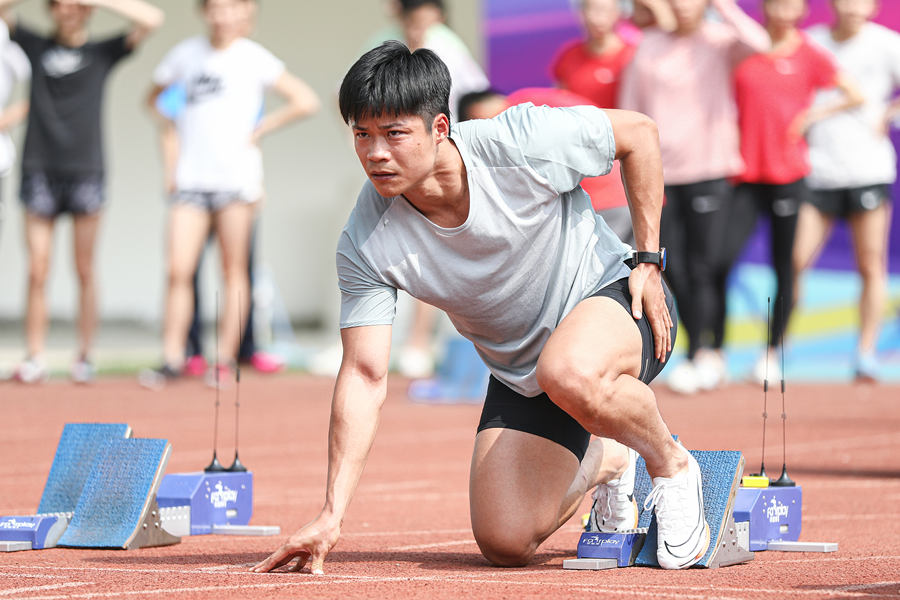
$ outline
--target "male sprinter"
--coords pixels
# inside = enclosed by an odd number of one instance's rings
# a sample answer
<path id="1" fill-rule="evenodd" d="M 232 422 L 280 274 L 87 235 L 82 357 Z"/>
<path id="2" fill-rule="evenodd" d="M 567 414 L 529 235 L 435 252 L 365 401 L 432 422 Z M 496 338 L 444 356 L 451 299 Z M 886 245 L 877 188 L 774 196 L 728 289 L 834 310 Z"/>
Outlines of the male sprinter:
<path id="1" fill-rule="evenodd" d="M 693 565 L 709 547 L 709 529 L 703 517 L 699 466 L 670 435 L 647 384 L 661 369 L 670 352 L 675 331 L 672 301 L 661 283 L 661 254 L 658 241 L 663 185 L 658 135 L 652 120 L 638 113 L 585 107 L 562 109 L 519 105 L 493 119 L 459 123 L 451 134 L 448 115 L 449 74 L 443 63 L 428 49 L 412 53 L 399 42 L 388 42 L 363 55 L 346 74 L 339 93 L 341 114 L 354 131 L 356 152 L 369 178 L 342 234 L 336 256 L 342 299 L 343 358 L 333 397 L 326 496 L 322 512 L 253 570 L 270 571 L 298 558 L 293 571 L 310 562 L 312 573 L 322 573 L 325 556 L 338 541 L 342 520 L 366 462 L 385 395 L 394 304 L 398 288 L 446 311 L 459 332 L 474 343 L 492 374 L 475 443 L 470 479 L 470 508 L 474 536 L 484 556 L 496 566 L 525 566 L 545 539 L 571 518 L 589 487 L 599 485 L 593 517 L 606 531 L 636 526 L 633 448 L 645 458 L 654 486 L 647 503 L 654 506 L 659 526 L 659 562 L 668 569 Z M 614 159 L 620 159 L 631 208 L 638 253 L 621 243 L 591 208 L 590 198 L 578 186 L 582 178 L 609 173 Z M 633 257 L 637 264 L 631 271 L 624 262 Z"/>

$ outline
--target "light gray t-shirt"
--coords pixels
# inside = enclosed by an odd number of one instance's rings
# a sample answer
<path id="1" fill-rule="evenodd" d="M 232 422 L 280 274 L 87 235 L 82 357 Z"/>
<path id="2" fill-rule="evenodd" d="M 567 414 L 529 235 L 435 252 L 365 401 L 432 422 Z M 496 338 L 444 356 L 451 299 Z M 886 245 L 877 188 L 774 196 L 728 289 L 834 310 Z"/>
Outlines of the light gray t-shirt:
<path id="1" fill-rule="evenodd" d="M 589 196 L 578 186 L 582 178 L 610 173 L 616 150 L 611 125 L 604 112 L 594 107 L 552 108 L 526 104 L 511 108 L 494 119 L 463 122 L 454 127 L 452 137 L 466 167 L 470 200 L 468 219 L 459 228 L 441 228 L 427 219 L 401 196 L 384 198 L 367 182 L 342 233 L 337 249 L 337 269 L 342 297 L 341 328 L 393 323 L 397 288 L 446 312 L 459 333 L 471 340 L 495 377 L 526 397 L 541 394 L 535 375 L 538 357 L 551 332 L 580 301 L 630 272 L 623 262 L 632 252 L 592 209 Z"/>

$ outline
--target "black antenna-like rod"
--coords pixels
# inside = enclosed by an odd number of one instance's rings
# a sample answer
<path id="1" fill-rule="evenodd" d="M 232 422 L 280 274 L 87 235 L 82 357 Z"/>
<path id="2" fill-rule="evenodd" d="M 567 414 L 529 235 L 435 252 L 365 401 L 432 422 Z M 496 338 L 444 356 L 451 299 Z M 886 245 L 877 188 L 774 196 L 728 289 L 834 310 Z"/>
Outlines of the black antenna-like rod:
<path id="1" fill-rule="evenodd" d="M 767 308 L 766 315 L 767 319 L 766 340 L 764 374 L 764 409 L 762 414 L 763 420 L 762 445 L 761 467 L 758 475 L 761 477 L 767 477 L 764 463 L 765 459 L 766 434 L 767 418 L 768 418 L 767 407 L 768 377 L 768 354 L 771 343 L 771 297 L 767 297 Z"/>
<path id="2" fill-rule="evenodd" d="M 780 342 L 781 356 L 781 381 L 782 411 L 781 415 L 782 421 L 783 443 L 783 467 L 781 475 L 778 480 L 772 481 L 770 485 L 782 487 L 792 487 L 796 485 L 794 481 L 788 476 L 786 468 L 786 420 L 787 418 L 785 404 L 785 387 L 784 372 L 785 368 L 784 349 L 784 337 L 783 334 Z M 779 297 L 779 304 L 780 314 L 783 324 L 784 318 L 783 297 Z"/>
<path id="3" fill-rule="evenodd" d="M 242 472 L 247 471 L 246 467 L 240 462 L 238 450 L 239 440 L 239 418 L 240 396 L 240 365 L 238 360 L 235 360 L 235 436 L 235 451 L 233 463 L 227 470 L 231 472 Z M 243 338 L 243 332 L 242 319 L 243 315 L 242 310 L 240 294 L 238 294 L 239 341 Z"/>
<path id="4" fill-rule="evenodd" d="M 225 470 L 217 458 L 217 440 L 220 402 L 219 360 L 218 345 L 219 303 L 219 294 L 217 290 L 216 294 L 215 309 L 215 361 L 214 366 L 215 388 L 214 434 L 213 437 L 213 457 L 211 462 L 204 470 L 207 472 L 216 472 Z"/>

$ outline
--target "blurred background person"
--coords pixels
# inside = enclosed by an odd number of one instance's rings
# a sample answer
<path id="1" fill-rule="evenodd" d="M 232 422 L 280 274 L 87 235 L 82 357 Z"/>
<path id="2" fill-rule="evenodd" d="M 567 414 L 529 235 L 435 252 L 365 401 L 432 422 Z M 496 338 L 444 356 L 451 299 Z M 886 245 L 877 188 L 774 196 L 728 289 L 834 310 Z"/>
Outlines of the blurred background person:
<path id="1" fill-rule="evenodd" d="M 733 77 L 734 66 L 749 55 L 769 49 L 769 38 L 764 28 L 740 9 L 734 0 L 711 0 L 721 20 L 706 19 L 708 0 L 670 0 L 677 27 L 672 33 L 653 27 L 645 29 L 638 48 L 620 83 L 619 107 L 645 113 L 655 120 L 659 128 L 666 187 L 666 203 L 662 213 L 661 242 L 670 253 L 666 273 L 678 303 L 678 311 L 689 339 L 687 358 L 672 369 L 666 383 L 675 391 L 689 393 L 720 386 L 728 375 L 722 347 L 724 341 L 726 277 L 718 257 L 723 237 L 727 235 L 727 213 L 723 210 L 733 196 L 729 179 L 742 172 Z"/>
<path id="2" fill-rule="evenodd" d="M 365 43 L 365 50 L 373 48 L 388 40 L 402 41 L 412 50 L 426 48 L 435 52 L 446 65 L 451 75 L 451 86 L 449 103 L 451 124 L 458 121 L 459 100 L 466 94 L 487 90 L 490 85 L 488 78 L 463 41 L 447 24 L 446 6 L 444 0 L 389 0 L 388 9 L 396 23 L 376 33 Z M 440 315 L 436 308 L 414 299 L 401 303 L 398 309 L 400 313 L 411 313 L 409 325 L 404 335 L 397 340 L 399 348 L 392 362 L 397 372 L 405 377 L 422 378 L 431 376 L 435 370 L 436 336 Z M 311 372 L 321 375 L 336 375 L 340 365 L 341 346 L 336 342 L 312 358 L 309 368 Z"/>
<path id="3" fill-rule="evenodd" d="M 603 108 L 617 108 L 619 85 L 622 72 L 632 59 L 636 48 L 636 40 L 627 40 L 617 32 L 622 16 L 618 0 L 578 0 L 576 4 L 578 17 L 584 32 L 584 38 L 571 41 L 562 47 L 552 61 L 550 69 L 553 79 L 559 87 L 578 95 L 588 103 Z M 633 242 L 632 224 L 621 176 L 619 163 L 615 162 L 610 176 L 584 179 L 582 186 L 591 198 L 593 208 L 602 214 L 606 222 L 623 241 L 629 244 Z"/>
<path id="4" fill-rule="evenodd" d="M 770 250 L 777 283 L 769 317 L 768 347 L 753 367 L 751 378 L 761 383 L 764 379 L 775 380 L 781 378 L 781 368 L 775 352 L 785 331 L 785 319 L 794 301 L 792 255 L 799 207 L 810 195 L 805 179 L 810 170 L 808 151 L 804 135 L 809 126 L 832 115 L 861 104 L 864 98 L 845 74 L 840 72 L 831 57 L 797 28 L 808 12 L 807 0 L 763 0 L 762 5 L 765 25 L 772 42 L 771 50 L 747 58 L 736 68 L 735 79 L 741 138 L 741 151 L 746 171 L 737 179 L 739 185 L 728 210 L 731 233 L 726 239 L 722 254 L 727 272 L 739 256 L 757 223 L 758 215 L 763 215 L 770 223 Z M 835 87 L 840 91 L 828 102 L 810 109 L 817 91 Z"/>
<path id="5" fill-rule="evenodd" d="M 808 180 L 813 193 L 800 210 L 793 258 L 795 275 L 798 280 L 805 269 L 814 264 L 837 219 L 845 219 L 849 225 L 862 284 L 859 306 L 859 334 L 854 369 L 857 379 L 872 381 L 878 379 L 877 343 L 887 295 L 887 253 L 891 214 L 890 185 L 896 180 L 896 153 L 888 135 L 891 122 L 900 112 L 900 101 L 893 99 L 900 84 L 900 34 L 870 21 L 878 9 L 877 0 L 831 0 L 835 19 L 832 25 L 817 25 L 808 30 L 810 37 L 834 56 L 839 66 L 859 87 L 865 99 L 861 106 L 835 114 L 810 126 L 807 135 L 812 169 Z M 836 91 L 821 92 L 812 110 L 820 110 L 835 102 Z"/>
<path id="6" fill-rule="evenodd" d="M 269 374 L 280 371 L 284 366 L 284 360 L 280 357 L 257 348 L 254 315 L 255 302 L 253 293 L 256 250 L 259 243 L 259 209 L 252 225 L 248 259 L 248 276 L 250 283 L 250 292 L 247 301 L 247 318 L 241 337 L 237 359 L 239 363 L 250 364 L 257 372 Z M 208 364 L 204 354 L 203 323 L 200 283 L 200 272 L 204 254 L 216 236 L 210 231 L 193 277 L 193 315 L 186 342 L 186 360 L 183 373 L 192 376 L 203 376 L 207 370 Z M 161 134 L 163 151 L 165 155 L 164 162 L 168 166 L 167 189 L 168 194 L 174 192 L 174 170 L 177 159 L 178 138 L 174 123 L 180 111 L 184 109 L 185 98 L 184 89 L 177 85 L 168 88 L 158 103 L 158 107 L 172 123 L 164 124 Z M 251 37 L 254 28 L 259 7 L 258 0 L 249 0 L 247 7 L 244 28 L 244 37 Z M 174 102 L 162 102 L 163 97 L 175 97 Z M 259 183 L 263 191 L 263 201 L 265 195 L 263 181 Z M 264 106 L 260 106 L 259 115 L 263 116 Z"/>
<path id="7" fill-rule="evenodd" d="M 136 48 L 165 19 L 161 10 L 141 0 L 51 0 L 46 4 L 55 30 L 48 38 L 37 34 L 6 10 L 19 0 L 0 0 L 0 11 L 11 32 L 11 39 L 19 44 L 28 58 L 32 73 L 28 122 L 23 154 L 20 195 L 25 208 L 25 235 L 29 260 L 29 279 L 25 325 L 27 356 L 15 370 L 14 379 L 27 383 L 43 381 L 49 376 L 43 355 L 47 328 L 45 286 L 49 270 L 54 226 L 58 216 L 68 213 L 73 217 L 74 259 L 80 289 L 79 346 L 70 375 L 75 382 L 86 383 L 93 379 L 94 371 L 90 356 L 96 326 L 97 296 L 94 272 L 94 253 L 102 210 L 105 202 L 104 185 L 105 175 L 101 120 L 105 82 L 113 67 Z M 88 25 L 95 7 L 107 9 L 132 22 L 131 32 L 100 40 L 89 39 Z"/>
<path id="8" fill-rule="evenodd" d="M 30 65 L 20 46 L 10 41 L 8 28 L 5 21 L 0 20 L 0 183 L 4 180 L 14 165 L 16 156 L 16 148 L 10 136 L 10 130 L 24 120 L 28 111 L 28 100 L 22 100 L 9 104 L 9 100 L 16 85 L 30 79 Z M 0 230 L 2 227 L 4 214 L 2 189 L 0 192 Z"/>
<path id="9" fill-rule="evenodd" d="M 174 166 L 168 233 L 168 284 L 163 334 L 163 363 L 155 369 L 142 371 L 138 379 L 144 386 L 156 388 L 181 375 L 185 361 L 185 345 L 193 309 L 192 278 L 211 227 L 215 231 L 223 264 L 224 286 L 223 310 L 218 325 L 218 363 L 212 366 L 207 376 L 210 383 L 229 380 L 247 314 L 250 287 L 247 272 L 251 228 L 262 193 L 262 160 L 258 145 L 264 136 L 319 109 L 318 97 L 305 83 L 287 71 L 283 63 L 262 46 L 244 37 L 253 6 L 251 0 L 203 0 L 200 4 L 208 35 L 191 37 L 172 48 L 156 68 L 148 98 L 148 107 L 162 119 L 165 136 L 166 119 L 156 111 L 157 100 L 166 88 L 177 83 L 185 88 L 186 104 L 175 124 L 177 135 L 177 157 L 163 158 L 166 167 Z M 265 92 L 270 88 L 285 99 L 285 104 L 259 118 Z"/>

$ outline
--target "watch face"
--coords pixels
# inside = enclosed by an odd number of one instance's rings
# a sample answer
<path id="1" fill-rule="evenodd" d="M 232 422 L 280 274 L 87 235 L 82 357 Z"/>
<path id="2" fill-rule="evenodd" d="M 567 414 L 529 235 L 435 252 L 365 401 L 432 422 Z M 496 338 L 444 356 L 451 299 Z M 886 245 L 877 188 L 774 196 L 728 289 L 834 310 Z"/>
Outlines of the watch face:
<path id="1" fill-rule="evenodd" d="M 659 255 L 660 259 L 660 266 L 663 271 L 666 269 L 667 259 L 667 252 L 664 247 L 660 249 Z"/>

